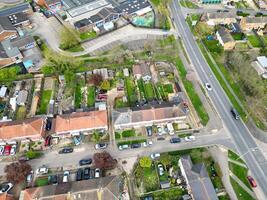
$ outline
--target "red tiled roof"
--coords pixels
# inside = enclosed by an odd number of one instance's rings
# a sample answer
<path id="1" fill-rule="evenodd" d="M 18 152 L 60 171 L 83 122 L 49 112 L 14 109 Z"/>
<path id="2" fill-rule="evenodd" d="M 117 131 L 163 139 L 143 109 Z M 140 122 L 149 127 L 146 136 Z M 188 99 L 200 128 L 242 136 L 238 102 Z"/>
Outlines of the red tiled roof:
<path id="1" fill-rule="evenodd" d="M 13 196 L 9 194 L 5 193 L 1 194 L 0 195 L 0 200 L 14 200 Z"/>

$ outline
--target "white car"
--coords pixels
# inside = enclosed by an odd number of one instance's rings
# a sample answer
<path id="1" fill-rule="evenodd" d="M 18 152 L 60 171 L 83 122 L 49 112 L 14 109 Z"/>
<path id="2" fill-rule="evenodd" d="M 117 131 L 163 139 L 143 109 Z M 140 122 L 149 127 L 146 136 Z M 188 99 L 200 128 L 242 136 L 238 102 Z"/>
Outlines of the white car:
<path id="1" fill-rule="evenodd" d="M 162 164 L 158 164 L 158 169 L 160 177 L 161 176 L 164 174 L 164 169 Z"/>
<path id="2" fill-rule="evenodd" d="M 97 168 L 95 170 L 95 178 L 99 178 L 100 176 L 100 170 L 101 169 Z"/>
<path id="3" fill-rule="evenodd" d="M 128 149 L 129 147 L 129 145 L 125 144 L 126 145 L 121 145 L 118 147 L 120 151 L 121 150 Z"/>
<path id="4" fill-rule="evenodd" d="M 28 187 L 31 185 L 33 178 L 33 173 L 35 172 L 31 171 L 27 176 L 26 178 L 26 182 Z"/>
<path id="5" fill-rule="evenodd" d="M 212 88 L 210 84 L 209 83 L 205 83 L 205 86 L 208 91 L 212 91 Z"/>
<path id="6" fill-rule="evenodd" d="M 70 172 L 68 171 L 64 171 L 63 178 L 63 183 L 67 183 L 68 181 Z"/>
<path id="7" fill-rule="evenodd" d="M 36 174 L 39 175 L 47 174 L 48 172 L 48 168 L 45 166 L 43 166 L 41 167 L 36 170 Z"/>
<path id="8" fill-rule="evenodd" d="M 152 140 L 148 140 L 148 142 L 147 142 L 150 147 L 153 143 Z"/>
<path id="9" fill-rule="evenodd" d="M 12 189 L 13 185 L 12 183 L 5 183 L 1 185 L 0 188 L 0 194 L 7 192 Z"/>
<path id="10" fill-rule="evenodd" d="M 185 141 L 189 142 L 192 141 L 196 140 L 196 137 L 194 136 L 187 136 L 186 138 L 185 136 Z"/>
<path id="11" fill-rule="evenodd" d="M 0 146 L 0 155 L 3 155 L 4 151 L 4 146 Z"/>
<path id="12" fill-rule="evenodd" d="M 95 144 L 95 149 L 106 149 L 107 148 L 107 144 L 105 143 L 98 143 L 100 144 Z"/>
<path id="13" fill-rule="evenodd" d="M 15 155 L 16 154 L 16 150 L 17 146 L 16 145 L 12 145 L 10 153 L 10 155 Z"/>
<path id="14" fill-rule="evenodd" d="M 150 155 L 151 159 L 155 159 L 160 157 L 160 153 L 153 153 Z"/>

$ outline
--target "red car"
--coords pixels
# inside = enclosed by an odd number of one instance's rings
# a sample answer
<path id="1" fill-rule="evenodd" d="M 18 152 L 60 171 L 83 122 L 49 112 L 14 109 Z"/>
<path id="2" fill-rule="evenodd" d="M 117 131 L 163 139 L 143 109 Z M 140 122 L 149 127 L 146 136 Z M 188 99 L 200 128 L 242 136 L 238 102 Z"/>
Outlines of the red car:
<path id="1" fill-rule="evenodd" d="M 45 140 L 45 146 L 50 146 L 51 144 L 52 136 L 47 136 Z"/>
<path id="2" fill-rule="evenodd" d="M 4 155 L 6 156 L 10 155 L 11 147 L 11 145 L 6 145 L 4 149 Z"/>
<path id="3" fill-rule="evenodd" d="M 247 176 L 247 178 L 252 187 L 255 187 L 253 188 L 257 187 L 256 181 L 254 180 L 255 179 L 250 176 Z"/>

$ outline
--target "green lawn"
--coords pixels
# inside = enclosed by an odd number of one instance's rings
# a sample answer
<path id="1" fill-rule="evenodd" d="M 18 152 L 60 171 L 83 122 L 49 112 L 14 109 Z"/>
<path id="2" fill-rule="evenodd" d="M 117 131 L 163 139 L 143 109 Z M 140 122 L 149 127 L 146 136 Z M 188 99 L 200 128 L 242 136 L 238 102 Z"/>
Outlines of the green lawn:
<path id="1" fill-rule="evenodd" d="M 195 90 L 195 89 L 193 85 L 190 81 L 186 79 L 186 76 L 187 72 L 181 60 L 179 59 L 177 59 L 176 64 L 177 69 L 182 79 L 184 86 L 189 97 L 199 117 L 202 124 L 205 125 L 207 124 L 209 120 L 209 116 L 204 107 L 198 95 Z"/>
<path id="2" fill-rule="evenodd" d="M 238 165 L 231 162 L 227 162 L 229 163 L 229 170 L 239 178 L 247 187 L 251 189 L 251 186 L 247 179 L 248 169 L 244 167 Z"/>
<path id="3" fill-rule="evenodd" d="M 249 195 L 235 180 L 230 177 L 231 184 L 235 192 L 238 199 L 239 200 L 254 200 L 254 198 Z"/>
<path id="4" fill-rule="evenodd" d="M 148 100 L 146 101 L 152 101 L 155 97 L 154 88 L 152 83 L 150 82 L 146 83 L 144 85 L 145 94 L 145 98 Z"/>
<path id="5" fill-rule="evenodd" d="M 230 150 L 228 150 L 228 158 L 229 158 L 233 160 L 235 160 L 241 163 L 245 163 L 240 157 L 239 155 L 234 152 Z"/>
<path id="6" fill-rule="evenodd" d="M 164 92 L 169 93 L 173 93 L 173 85 L 171 84 L 165 84 L 164 86 L 163 84 Z"/>
<path id="7" fill-rule="evenodd" d="M 43 90 L 42 92 L 40 105 L 38 113 L 41 114 L 46 114 L 47 111 L 47 107 L 51 98 L 52 90 Z"/>
<path id="8" fill-rule="evenodd" d="M 48 185 L 48 178 L 46 177 L 44 178 L 40 178 L 36 179 L 36 180 L 35 184 L 36 182 L 36 186 L 39 186 L 37 187 Z"/>
<path id="9" fill-rule="evenodd" d="M 248 50 L 249 48 L 248 44 L 246 43 L 238 43 L 235 45 L 235 49 L 240 50 Z"/>
<path id="10" fill-rule="evenodd" d="M 154 199 L 155 200 L 176 200 L 181 198 L 186 192 L 179 188 L 171 188 L 171 189 L 159 191 L 157 192 L 153 192 L 152 195 Z"/>
<path id="11" fill-rule="evenodd" d="M 116 140 L 121 139 L 121 133 L 115 132 L 115 138 Z"/>
<path id="12" fill-rule="evenodd" d="M 78 45 L 77 45 L 68 49 L 66 49 L 66 51 L 73 52 L 77 52 L 84 51 L 84 49 L 80 44 Z"/>
<path id="13" fill-rule="evenodd" d="M 260 48 L 261 46 L 261 42 L 257 36 L 255 35 L 248 35 L 247 38 L 251 45 L 256 48 Z"/>
<path id="14" fill-rule="evenodd" d="M 97 37 L 97 35 L 95 31 L 86 31 L 88 32 L 80 33 L 80 39 L 83 40 L 92 39 Z"/>
<path id="15" fill-rule="evenodd" d="M 16 113 L 16 120 L 21 120 L 25 118 L 26 116 L 26 107 L 24 106 L 19 106 Z"/>
<path id="16" fill-rule="evenodd" d="M 165 101 L 167 100 L 167 95 L 162 84 L 159 82 L 158 82 L 156 86 L 157 86 L 156 89 L 156 90 L 159 94 L 161 96 L 162 100 L 166 100 Z"/>
<path id="17" fill-rule="evenodd" d="M 134 140 L 128 141 L 118 142 L 118 145 L 123 145 L 128 144 L 128 145 L 140 143 L 146 142 L 146 139 L 140 139 L 138 140 Z"/>
<path id="18" fill-rule="evenodd" d="M 78 108 L 80 108 L 82 99 L 81 85 L 79 84 L 77 84 L 75 88 L 75 99 L 74 104 L 75 102 L 75 106 L 76 110 Z"/>
<path id="19" fill-rule="evenodd" d="M 122 98 L 116 98 L 115 103 L 115 108 L 121 108 L 128 107 L 128 106 L 127 102 L 123 102 Z"/>
<path id="20" fill-rule="evenodd" d="M 181 6 L 186 7 L 191 9 L 195 9 L 199 7 L 198 6 L 192 2 L 188 0 L 184 0 L 180 1 Z"/>
<path id="21" fill-rule="evenodd" d="M 88 86 L 87 91 L 87 106 L 89 107 L 93 107 L 95 103 L 95 86 Z"/>
<path id="22" fill-rule="evenodd" d="M 203 42 L 209 51 L 212 52 L 221 53 L 223 50 L 222 46 L 220 45 L 218 40 L 211 40 L 203 39 Z"/>
<path id="23" fill-rule="evenodd" d="M 121 133 L 122 137 L 134 137 L 135 135 L 135 130 L 133 129 L 129 129 L 131 130 L 125 130 Z"/>
<path id="24" fill-rule="evenodd" d="M 142 79 L 138 79 L 140 80 L 137 80 L 137 83 L 140 95 L 143 100 L 145 98 L 145 96 L 144 81 Z"/>
<path id="25" fill-rule="evenodd" d="M 231 200 L 229 196 L 227 194 L 225 195 L 217 197 L 220 199 L 218 200 Z"/>
<path id="26" fill-rule="evenodd" d="M 245 36 L 244 33 L 233 33 L 231 34 L 234 40 L 243 40 Z"/>
<path id="27" fill-rule="evenodd" d="M 125 78 L 125 83 L 127 94 L 128 101 L 131 106 L 134 106 L 137 101 L 136 89 L 134 88 L 136 87 L 134 82 L 132 78 Z"/>

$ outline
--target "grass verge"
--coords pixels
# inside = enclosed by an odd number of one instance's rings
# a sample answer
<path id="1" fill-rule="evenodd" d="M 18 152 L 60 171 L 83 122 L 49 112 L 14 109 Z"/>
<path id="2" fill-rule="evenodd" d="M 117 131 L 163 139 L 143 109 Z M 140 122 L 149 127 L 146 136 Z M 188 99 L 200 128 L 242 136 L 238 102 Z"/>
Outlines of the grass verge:
<path id="1" fill-rule="evenodd" d="M 230 181 L 233 188 L 235 192 L 238 199 L 239 200 L 253 200 L 255 199 L 243 189 L 234 179 L 230 177 Z"/>

